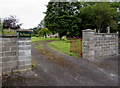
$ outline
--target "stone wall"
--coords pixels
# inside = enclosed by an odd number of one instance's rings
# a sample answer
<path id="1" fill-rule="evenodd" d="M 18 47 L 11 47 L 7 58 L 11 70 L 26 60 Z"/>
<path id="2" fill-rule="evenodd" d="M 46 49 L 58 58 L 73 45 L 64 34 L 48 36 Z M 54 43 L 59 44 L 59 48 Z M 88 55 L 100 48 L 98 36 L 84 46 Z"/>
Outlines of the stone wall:
<path id="1" fill-rule="evenodd" d="M 88 30 L 83 30 L 83 58 L 91 59 L 95 59 L 94 58 L 103 56 L 112 55 L 118 54 L 118 33 L 95 33 L 95 31 L 90 29 L 86 29 Z"/>
<path id="2" fill-rule="evenodd" d="M 28 43 L 25 42 L 30 41 L 30 37 L 29 39 L 27 38 L 18 38 L 18 36 L 16 35 L 0 35 L 0 72 L 2 73 L 0 74 L 9 72 L 14 71 L 28 69 L 28 66 L 25 66 L 29 64 L 29 68 L 32 68 L 30 67 L 31 65 L 31 56 L 30 58 L 31 54 L 31 48 L 28 49 L 28 45 L 30 48 L 31 46 L 30 42 Z M 25 52 L 28 51 L 29 53 L 29 54 L 27 53 L 23 54 L 21 53 Z"/>
<path id="3" fill-rule="evenodd" d="M 31 38 L 19 38 L 18 45 L 18 49 L 19 49 L 18 53 L 19 57 L 18 56 L 19 64 L 19 69 L 27 69 L 31 68 Z"/>
<path id="4" fill-rule="evenodd" d="M 95 57 L 99 56 L 112 55 L 118 54 L 118 34 L 114 33 L 113 35 L 113 33 L 109 34 L 105 33 L 98 33 L 100 34 L 96 33 L 95 34 L 95 39 L 94 37 L 95 41 Z"/>

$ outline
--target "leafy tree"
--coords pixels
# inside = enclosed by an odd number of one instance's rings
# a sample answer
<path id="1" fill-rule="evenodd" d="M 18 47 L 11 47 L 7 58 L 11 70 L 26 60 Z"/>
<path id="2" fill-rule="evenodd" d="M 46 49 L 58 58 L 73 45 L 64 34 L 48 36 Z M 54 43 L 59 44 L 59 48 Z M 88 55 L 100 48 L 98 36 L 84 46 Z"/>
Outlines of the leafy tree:
<path id="1" fill-rule="evenodd" d="M 41 28 L 36 27 L 29 29 L 34 31 L 31 33 L 35 34 L 39 34 L 38 33 Z"/>
<path id="2" fill-rule="evenodd" d="M 45 12 L 46 16 L 45 15 L 44 21 L 45 27 L 49 28 L 49 29 L 53 34 L 55 33 L 59 33 L 60 38 L 67 35 L 67 37 L 80 36 L 78 37 L 82 36 L 82 30 L 89 28 L 93 29 L 97 29 L 97 31 L 105 32 L 106 28 L 109 26 L 111 27 L 112 31 L 113 32 L 114 32 L 118 25 L 117 26 L 118 18 L 119 18 L 116 11 L 116 7 L 112 7 L 115 6 L 110 3 L 106 2 L 102 3 L 103 2 L 49 2 L 47 6 L 47 11 Z"/>
<path id="3" fill-rule="evenodd" d="M 49 36 L 51 33 L 50 29 L 49 31 L 48 28 L 42 28 L 38 33 L 39 38 L 41 36 L 45 36 L 46 39 L 48 34 Z"/>
<path id="4" fill-rule="evenodd" d="M 81 27 L 83 30 L 88 28 L 93 29 L 94 27 L 93 22 L 94 24 L 93 19 L 94 16 L 93 15 L 92 7 L 93 6 L 90 5 L 86 6 L 82 8 L 78 11 L 80 11 L 80 17 L 82 20 L 80 26 L 81 24 Z"/>
<path id="5" fill-rule="evenodd" d="M 90 28 L 94 29 L 95 28 L 98 30 L 96 31 L 101 31 L 105 32 L 107 27 L 109 26 L 113 29 L 117 29 L 117 24 L 115 20 L 116 16 L 117 18 L 117 13 L 115 8 L 110 7 L 110 4 L 108 3 L 97 3 L 91 6 L 87 6 L 83 8 L 80 9 L 80 17 L 82 20 L 81 25 L 83 29 Z"/>
<path id="6" fill-rule="evenodd" d="M 37 28 L 40 29 L 41 28 L 45 28 L 45 24 L 43 19 L 40 23 L 41 24 L 38 24 Z"/>
<path id="7" fill-rule="evenodd" d="M 74 35 L 78 36 L 80 28 L 79 27 L 81 19 L 77 17 L 79 17 L 78 9 L 82 6 L 78 5 L 81 3 L 71 2 L 49 2 L 47 7 L 47 11 L 45 13 L 46 15 L 44 21 L 45 19 L 45 25 L 48 29 L 49 27 L 50 32 L 51 30 L 53 34 L 55 33 L 59 33 L 60 38 L 65 35 L 72 36 L 76 36 Z"/>
<path id="8" fill-rule="evenodd" d="M 11 16 L 10 14 L 10 17 L 7 17 L 3 19 L 3 29 L 15 29 L 13 30 L 19 29 L 22 24 L 17 23 L 19 22 L 18 18 L 17 20 L 15 16 Z"/>

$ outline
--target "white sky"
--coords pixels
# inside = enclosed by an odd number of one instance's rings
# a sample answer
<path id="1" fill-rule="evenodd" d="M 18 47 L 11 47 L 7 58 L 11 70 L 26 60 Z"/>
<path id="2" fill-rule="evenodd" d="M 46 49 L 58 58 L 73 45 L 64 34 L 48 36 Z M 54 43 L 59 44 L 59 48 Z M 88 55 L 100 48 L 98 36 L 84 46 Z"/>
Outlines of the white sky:
<path id="1" fill-rule="evenodd" d="M 0 0 L 0 16 L 1 18 L 8 17 L 11 15 L 15 15 L 20 21 L 20 23 L 23 23 L 22 28 L 26 28 L 24 29 L 36 27 L 44 17 L 46 15 L 42 13 L 45 12 L 47 8 L 46 8 L 45 4 L 46 6 L 50 0 Z M 116 1 L 120 1 L 120 0 L 116 0 Z"/>
<path id="2" fill-rule="evenodd" d="M 27 29 L 28 28 L 32 28 L 37 26 L 44 17 L 46 15 L 42 13 L 45 12 L 47 8 L 46 7 L 45 5 L 47 5 L 49 1 L 50 0 L 0 0 L 0 18 L 9 17 L 10 15 L 14 15 L 21 21 L 19 22 L 24 24 L 20 27 Z"/>

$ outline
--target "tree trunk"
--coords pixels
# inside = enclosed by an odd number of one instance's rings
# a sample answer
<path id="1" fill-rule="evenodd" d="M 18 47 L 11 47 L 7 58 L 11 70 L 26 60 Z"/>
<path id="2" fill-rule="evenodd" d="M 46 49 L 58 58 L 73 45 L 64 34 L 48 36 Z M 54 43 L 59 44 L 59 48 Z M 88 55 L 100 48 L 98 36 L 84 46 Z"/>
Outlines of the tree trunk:
<path id="1" fill-rule="evenodd" d="M 62 37 L 62 35 L 63 34 L 59 33 L 60 41 Z"/>
<path id="2" fill-rule="evenodd" d="M 46 32 L 45 34 L 44 32 L 45 38 L 47 38 Z"/>

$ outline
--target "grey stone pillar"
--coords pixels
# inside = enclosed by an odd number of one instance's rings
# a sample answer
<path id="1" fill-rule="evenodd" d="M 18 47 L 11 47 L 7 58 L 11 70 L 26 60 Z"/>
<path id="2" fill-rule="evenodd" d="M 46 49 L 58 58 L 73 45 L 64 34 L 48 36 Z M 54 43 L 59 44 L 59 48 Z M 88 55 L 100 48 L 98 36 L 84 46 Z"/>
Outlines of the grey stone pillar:
<path id="1" fill-rule="evenodd" d="M 83 30 L 83 58 L 90 59 L 90 60 L 94 59 L 94 53 L 95 43 L 94 39 L 95 33 L 95 31 L 90 29 L 85 29 L 87 30 Z"/>
<path id="2" fill-rule="evenodd" d="M 19 70 L 26 70 L 31 69 L 31 38 L 27 38 L 23 37 L 24 38 L 18 38 L 18 44 L 19 52 L 18 50 L 19 58 L 18 56 L 19 64 Z"/>

